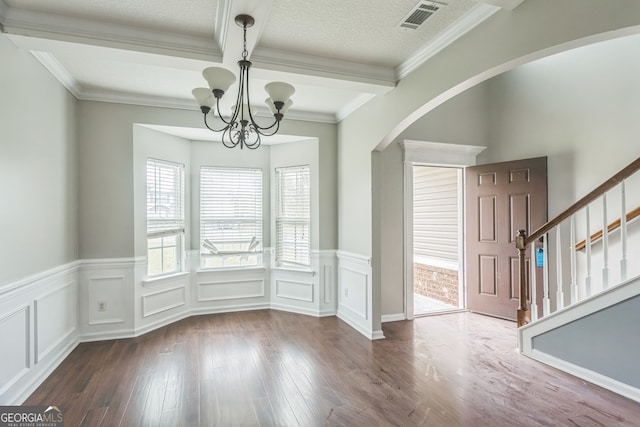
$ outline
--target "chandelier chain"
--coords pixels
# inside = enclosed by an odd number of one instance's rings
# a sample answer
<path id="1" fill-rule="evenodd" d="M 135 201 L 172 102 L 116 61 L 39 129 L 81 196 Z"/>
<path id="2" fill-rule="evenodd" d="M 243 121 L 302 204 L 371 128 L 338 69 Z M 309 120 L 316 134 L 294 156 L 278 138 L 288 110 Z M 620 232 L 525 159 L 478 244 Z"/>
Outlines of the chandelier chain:
<path id="1" fill-rule="evenodd" d="M 246 37 L 247 31 L 247 26 L 246 21 L 243 25 L 243 50 L 242 54 L 243 60 L 247 60 L 248 55 L 247 46 L 247 35 Z"/>

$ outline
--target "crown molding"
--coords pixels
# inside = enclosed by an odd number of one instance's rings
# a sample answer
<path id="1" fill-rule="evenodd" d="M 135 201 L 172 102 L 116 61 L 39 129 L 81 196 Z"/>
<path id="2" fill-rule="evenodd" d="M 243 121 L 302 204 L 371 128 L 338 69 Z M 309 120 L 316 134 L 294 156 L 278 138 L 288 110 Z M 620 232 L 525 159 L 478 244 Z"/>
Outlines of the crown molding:
<path id="1" fill-rule="evenodd" d="M 354 83 L 362 83 L 368 88 L 368 92 L 379 94 L 384 94 L 396 87 L 396 77 L 395 70 L 391 67 L 377 66 L 326 58 L 300 53 L 294 53 L 276 49 L 257 47 L 253 53 L 251 59 L 255 67 L 273 71 L 286 72 L 347 81 Z"/>
<path id="2" fill-rule="evenodd" d="M 86 19 L 80 19 L 66 16 L 12 8 L 7 8 L 3 22 L 5 32 L 11 34 L 93 45 L 187 58 L 192 59 L 220 62 L 222 58 L 221 52 L 209 38 L 163 32 L 150 29 L 142 29 L 99 21 Z"/>
<path id="3" fill-rule="evenodd" d="M 180 98 L 170 98 L 158 96 L 142 94 L 135 94 L 95 89 L 82 89 L 76 96 L 77 99 L 81 100 L 122 104 L 153 107 L 196 111 L 201 114 L 199 108 L 194 101 Z M 286 120 L 306 121 L 313 122 L 335 124 L 337 120 L 335 115 L 328 113 L 322 113 L 294 110 L 289 110 L 286 116 Z M 273 117 L 267 107 L 252 107 L 256 117 Z"/>
<path id="4" fill-rule="evenodd" d="M 284 120 L 289 120 L 304 121 L 321 123 L 334 124 L 338 122 L 336 115 L 329 113 L 312 112 L 308 111 L 294 110 L 288 110 Z"/>
<path id="5" fill-rule="evenodd" d="M 501 9 L 500 7 L 487 4 L 478 4 L 463 16 L 419 50 L 412 57 L 405 61 L 396 68 L 397 80 L 401 80 L 438 53 Z"/>
<path id="6" fill-rule="evenodd" d="M 92 88 L 83 90 L 78 94 L 77 99 L 81 100 L 143 106 L 152 107 L 167 108 L 185 110 L 200 110 L 193 101 L 180 98 L 172 98 L 152 95 L 127 93 Z"/>
<path id="7" fill-rule="evenodd" d="M 136 94 L 96 89 L 83 88 L 57 59 L 51 54 L 44 52 L 32 51 L 33 56 L 75 97 L 80 100 L 115 103 L 123 104 L 165 108 L 199 111 L 199 107 L 191 99 L 173 98 L 152 95 Z M 288 110 L 286 120 L 310 121 L 314 122 L 334 124 L 338 122 L 336 115 L 329 113 L 323 113 L 294 110 Z M 256 107 L 255 112 L 256 117 L 273 117 L 267 107 Z"/>
<path id="8" fill-rule="evenodd" d="M 82 92 L 82 87 L 67 70 L 55 57 L 55 56 L 47 52 L 34 51 L 30 51 L 33 56 L 72 94 L 73 94 L 77 99 Z"/>

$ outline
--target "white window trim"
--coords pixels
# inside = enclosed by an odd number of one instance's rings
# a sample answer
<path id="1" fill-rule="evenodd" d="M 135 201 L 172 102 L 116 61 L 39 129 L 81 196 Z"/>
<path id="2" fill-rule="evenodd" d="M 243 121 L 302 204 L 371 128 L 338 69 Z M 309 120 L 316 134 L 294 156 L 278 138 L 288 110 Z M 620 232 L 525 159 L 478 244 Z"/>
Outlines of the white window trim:
<path id="1" fill-rule="evenodd" d="M 204 165 L 200 167 L 200 188 L 199 192 L 200 208 L 200 238 L 198 252 L 200 260 L 200 266 L 198 271 L 209 271 L 213 270 L 218 271 L 243 269 L 262 268 L 263 264 L 263 224 L 264 220 L 263 205 L 263 172 L 262 168 L 250 167 L 208 166 Z M 248 245 L 246 249 L 219 250 L 216 245 L 217 242 L 213 241 L 209 237 L 205 237 L 203 231 L 205 224 L 211 224 L 216 222 L 203 220 L 203 173 L 208 172 L 221 171 L 226 170 L 231 172 L 246 171 L 259 172 L 260 180 L 258 188 L 259 193 L 257 198 L 259 207 L 256 211 L 259 216 L 255 220 L 259 219 L 259 224 L 256 228 L 252 239 L 246 238 L 246 244 Z M 218 257 L 222 260 L 243 255 L 250 256 L 255 255 L 257 258 L 255 263 L 235 265 L 208 266 L 205 263 L 206 258 Z M 205 238 L 208 244 L 212 245 L 216 252 L 205 253 Z M 236 241 L 237 245 L 245 244 L 245 239 Z M 257 245 L 252 248 L 252 244 Z"/>
<path id="2" fill-rule="evenodd" d="M 152 220 L 149 219 L 148 206 L 147 207 L 147 275 L 149 279 L 163 278 L 182 273 L 184 270 L 184 252 L 185 216 L 186 218 L 185 209 L 186 190 L 185 169 L 184 164 L 149 157 L 146 161 L 146 167 L 145 180 L 148 179 L 148 171 L 150 164 L 154 165 L 164 165 L 172 168 L 176 168 L 179 172 L 179 189 L 178 200 L 180 213 L 180 217 L 174 218 L 177 227 L 173 228 L 168 227 L 160 230 L 149 231 L 149 225 Z M 170 237 L 176 236 L 176 269 L 171 271 L 165 271 L 155 274 L 149 274 L 149 240 L 159 238 Z M 146 194 L 148 198 L 148 180 Z"/>

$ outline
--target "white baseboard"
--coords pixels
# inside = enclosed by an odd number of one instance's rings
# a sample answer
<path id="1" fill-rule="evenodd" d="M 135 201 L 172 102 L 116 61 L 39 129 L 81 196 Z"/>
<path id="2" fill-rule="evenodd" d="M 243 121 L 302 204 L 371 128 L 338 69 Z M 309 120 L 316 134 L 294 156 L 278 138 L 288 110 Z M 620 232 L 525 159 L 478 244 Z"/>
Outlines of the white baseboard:
<path id="1" fill-rule="evenodd" d="M 405 314 L 403 313 L 395 313 L 397 314 L 382 315 L 381 320 L 382 323 L 392 322 L 401 321 L 407 320 Z"/>
<path id="2" fill-rule="evenodd" d="M 120 329 L 118 330 L 113 330 L 106 332 L 97 332 L 85 333 L 80 336 L 80 342 L 91 342 L 111 340 L 133 338 L 137 336 L 135 330 L 131 329 Z"/>
<path id="3" fill-rule="evenodd" d="M 305 315 L 313 317 L 320 317 L 320 311 L 318 310 L 307 309 L 299 306 L 283 304 L 281 303 L 272 303 L 269 305 L 270 309 Z"/>
<path id="4" fill-rule="evenodd" d="M 36 366 L 31 372 L 35 372 L 25 385 L 12 396 L 2 396 L 2 405 L 20 405 L 37 389 L 70 354 L 77 346 L 80 342 L 77 336 L 74 336 L 55 353 L 50 353 L 47 358 Z"/>
<path id="5" fill-rule="evenodd" d="M 580 366 L 576 365 L 535 349 L 529 353 L 524 355 L 543 363 L 597 385 L 640 403 L 640 389 L 634 387 Z"/>
<path id="6" fill-rule="evenodd" d="M 270 309 L 270 303 L 256 303 L 254 304 L 248 304 L 230 305 L 213 307 L 209 307 L 195 308 L 190 310 L 190 315 L 203 315 L 236 312 L 248 311 L 257 310 Z"/>

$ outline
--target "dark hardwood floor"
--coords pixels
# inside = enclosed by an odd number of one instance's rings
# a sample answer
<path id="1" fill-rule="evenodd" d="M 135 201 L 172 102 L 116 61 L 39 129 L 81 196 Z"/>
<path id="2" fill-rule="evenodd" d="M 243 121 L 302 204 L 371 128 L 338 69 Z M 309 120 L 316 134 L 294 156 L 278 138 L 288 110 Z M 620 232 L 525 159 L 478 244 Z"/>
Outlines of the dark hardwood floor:
<path id="1" fill-rule="evenodd" d="M 640 404 L 526 358 L 516 352 L 516 330 L 513 323 L 469 313 L 456 313 L 382 325 L 387 339 L 371 342 L 335 317 L 317 318 L 276 311 L 257 311 L 191 317 L 137 338 L 80 344 L 24 404 L 29 405 L 64 405 L 65 426 L 188 426 L 276 425 L 415 426 L 640 426 Z"/>

